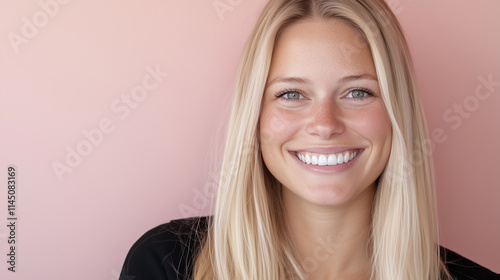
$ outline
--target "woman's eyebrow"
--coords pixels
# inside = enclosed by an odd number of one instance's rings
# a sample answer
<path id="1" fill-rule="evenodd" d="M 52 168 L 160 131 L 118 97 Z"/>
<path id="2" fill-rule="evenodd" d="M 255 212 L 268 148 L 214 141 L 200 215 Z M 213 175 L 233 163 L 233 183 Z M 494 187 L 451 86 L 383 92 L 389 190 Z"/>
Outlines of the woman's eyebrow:
<path id="1" fill-rule="evenodd" d="M 378 81 L 378 78 L 370 74 L 369 74 L 365 73 L 367 74 L 354 75 L 346 76 L 341 78 L 338 82 L 340 83 L 344 83 L 352 81 L 361 80 L 369 80 Z"/>
<path id="2" fill-rule="evenodd" d="M 293 77 L 285 77 L 279 76 L 275 78 L 268 82 L 266 86 L 269 86 L 275 83 L 294 83 L 303 84 L 307 85 L 310 84 L 310 80 L 306 79 L 307 78 Z M 374 76 L 370 74 L 364 73 L 363 74 L 355 75 L 351 75 L 343 77 L 338 80 L 338 83 L 346 83 L 351 81 L 362 80 L 369 80 L 378 81 L 377 77 Z"/>
<path id="3" fill-rule="evenodd" d="M 310 81 L 307 79 L 296 77 L 285 77 L 279 76 L 275 78 L 267 83 L 267 86 L 269 86 L 275 83 L 292 83 L 307 84 L 305 85 L 310 84 Z"/>

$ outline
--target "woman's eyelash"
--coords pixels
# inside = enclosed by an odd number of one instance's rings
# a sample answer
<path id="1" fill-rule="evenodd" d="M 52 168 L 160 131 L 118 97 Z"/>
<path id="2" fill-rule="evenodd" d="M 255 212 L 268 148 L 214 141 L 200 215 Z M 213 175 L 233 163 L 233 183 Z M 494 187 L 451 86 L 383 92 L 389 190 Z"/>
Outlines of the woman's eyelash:
<path id="1" fill-rule="evenodd" d="M 286 90 L 281 91 L 276 94 L 275 93 L 275 97 L 279 99 L 279 98 L 283 99 L 287 101 L 297 101 L 304 98 L 301 92 L 297 90 L 290 89 L 286 89 Z M 292 93 L 295 93 L 299 95 L 299 97 L 297 98 L 286 98 L 285 95 L 290 94 Z"/>
<path id="2" fill-rule="evenodd" d="M 274 95 L 278 99 L 283 99 L 286 101 L 298 101 L 304 98 L 303 94 L 298 90 L 291 89 L 287 89 L 279 92 Z M 353 88 L 348 90 L 348 96 L 351 95 L 349 98 L 352 99 L 362 100 L 371 96 L 374 96 L 373 92 L 370 89 L 361 87 L 359 88 Z M 360 97 L 351 96 L 354 92 L 360 92 L 364 93 L 364 96 Z M 289 94 L 293 94 L 291 93 L 295 93 L 299 95 L 298 98 L 287 98 L 286 95 Z"/>
<path id="3" fill-rule="evenodd" d="M 370 96 L 374 96 L 373 92 L 370 90 L 366 88 L 353 88 L 348 91 L 348 95 L 352 95 L 349 98 L 361 100 L 366 98 Z M 354 97 L 352 96 L 353 92 L 362 92 L 366 94 L 365 96 L 361 97 Z M 369 96 L 366 96 L 367 95 Z"/>

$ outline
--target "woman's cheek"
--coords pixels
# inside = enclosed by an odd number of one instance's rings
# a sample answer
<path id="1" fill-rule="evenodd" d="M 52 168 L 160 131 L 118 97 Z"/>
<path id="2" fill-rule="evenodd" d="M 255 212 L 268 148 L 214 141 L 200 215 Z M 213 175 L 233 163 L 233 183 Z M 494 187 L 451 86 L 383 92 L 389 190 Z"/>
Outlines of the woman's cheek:
<path id="1" fill-rule="evenodd" d="M 267 140 L 266 142 L 271 141 L 275 144 L 284 144 L 279 142 L 280 140 L 285 141 L 290 138 L 296 133 L 300 126 L 300 113 L 297 111 L 293 111 L 281 108 L 273 107 L 269 106 L 264 108 L 261 116 L 261 120 L 260 124 L 261 128 L 261 133 L 262 141 Z"/>
<path id="2" fill-rule="evenodd" d="M 351 123 L 350 127 L 352 127 L 356 130 L 362 135 L 366 138 L 371 140 L 377 142 L 383 139 L 388 140 L 392 138 L 392 128 L 384 106 L 385 105 L 381 104 L 365 110 L 357 111 L 354 115 L 349 118 Z"/>

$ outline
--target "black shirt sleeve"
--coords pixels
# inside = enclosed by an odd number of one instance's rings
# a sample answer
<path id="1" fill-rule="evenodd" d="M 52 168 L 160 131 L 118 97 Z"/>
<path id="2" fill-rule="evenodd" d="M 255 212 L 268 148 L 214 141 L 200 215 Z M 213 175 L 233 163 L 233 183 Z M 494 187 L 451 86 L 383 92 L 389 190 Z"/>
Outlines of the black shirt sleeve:
<path id="1" fill-rule="evenodd" d="M 441 247 L 441 252 L 442 258 L 448 270 L 455 280 L 500 280 L 500 275 L 495 273 L 488 269 L 462 256 L 455 252 L 445 248 Z"/>
<path id="2" fill-rule="evenodd" d="M 174 220 L 168 223 L 156 227 L 150 230 L 140 237 L 130 249 L 123 266 L 122 271 L 120 276 L 120 280 L 175 280 L 188 279 L 192 278 L 193 262 L 194 256 L 198 251 L 206 231 L 206 217 L 198 217 L 196 218 Z"/>

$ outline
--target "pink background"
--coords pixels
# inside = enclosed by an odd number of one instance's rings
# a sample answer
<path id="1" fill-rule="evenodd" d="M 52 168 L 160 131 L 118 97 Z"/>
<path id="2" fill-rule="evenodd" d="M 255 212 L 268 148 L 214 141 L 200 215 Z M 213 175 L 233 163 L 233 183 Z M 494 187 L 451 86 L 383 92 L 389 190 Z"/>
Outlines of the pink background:
<path id="1" fill-rule="evenodd" d="M 186 1 L 71 1 L 42 0 L 38 1 L 0 1 L 0 169 L 2 185 L 0 195 L 0 279 L 94 279 L 117 280 L 126 253 L 135 240 L 149 228 L 176 218 L 210 213 L 211 189 L 215 182 L 220 154 L 214 149 L 221 146 L 232 86 L 243 45 L 265 0 L 253 1 L 232 0 Z M 494 0 L 470 1 L 439 0 L 435 1 L 389 0 L 407 35 L 414 58 L 430 129 L 442 134 L 433 142 L 437 179 L 442 244 L 495 271 L 500 273 L 500 147 L 500 86 L 492 86 L 489 96 L 478 99 L 474 94 L 482 76 L 500 82 L 499 2 Z M 17 167 L 17 273 L 7 272 L 7 211 L 6 192 L 7 168 L 11 163 Z M 77 162 L 58 178 L 53 168 L 54 164 L 66 165 L 68 150 L 79 149 L 86 154 Z M 148 68 L 168 72 L 168 76 L 150 80 Z M 225 4 L 230 8 L 219 15 L 213 5 Z M 454 104 L 464 104 L 465 113 L 454 113 Z M 94 144 L 89 144 L 82 130 L 94 135 Z M 101 137 L 95 136 L 101 124 L 103 132 Z M 484 87 L 479 93 L 488 94 Z"/>

